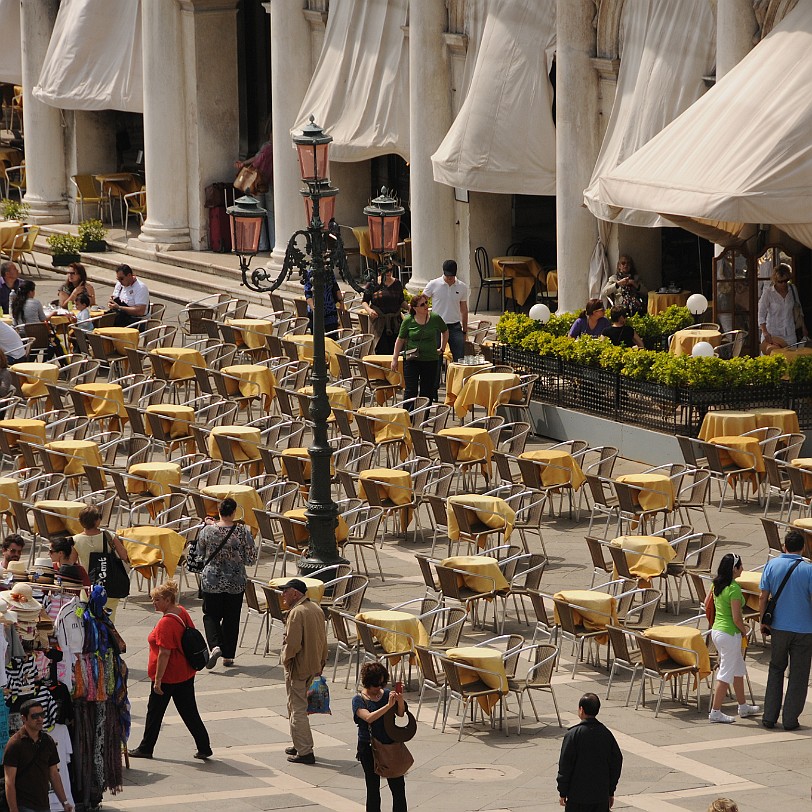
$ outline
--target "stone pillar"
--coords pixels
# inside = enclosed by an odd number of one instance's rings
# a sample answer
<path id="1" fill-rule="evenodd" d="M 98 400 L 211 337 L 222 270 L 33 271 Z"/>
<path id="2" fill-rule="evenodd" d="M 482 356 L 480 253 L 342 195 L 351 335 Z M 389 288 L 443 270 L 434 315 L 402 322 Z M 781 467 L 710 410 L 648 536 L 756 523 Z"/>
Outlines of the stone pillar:
<path id="1" fill-rule="evenodd" d="M 557 0 L 556 107 L 557 153 L 556 161 L 557 259 L 559 301 L 559 310 L 576 311 L 582 309 L 587 298 L 590 260 L 598 235 L 595 218 L 583 205 L 583 193 L 589 183 L 599 149 L 599 115 L 598 78 L 591 61 L 595 55 L 596 43 L 593 22 L 595 7 L 593 0 Z"/>
<path id="2" fill-rule="evenodd" d="M 274 175 L 273 191 L 276 243 L 269 264 L 272 269 L 281 269 L 288 241 L 294 232 L 305 227 L 306 223 L 301 193 L 302 183 L 296 152 L 292 145 L 290 131 L 296 120 L 312 75 L 311 41 L 310 26 L 304 14 L 302 0 L 271 0 L 271 65 Z M 323 127 L 327 122 L 318 122 Z"/>
<path id="3" fill-rule="evenodd" d="M 716 77 L 718 81 L 747 55 L 754 45 L 753 38 L 758 28 L 758 24 L 754 12 L 752 0 L 718 0 L 717 11 L 717 36 Z"/>
<path id="4" fill-rule="evenodd" d="M 437 150 L 453 121 L 451 98 L 451 70 L 450 57 L 444 37 L 448 21 L 445 0 L 423 0 L 410 4 L 409 31 L 410 93 L 410 171 L 413 274 L 409 287 L 413 290 L 420 290 L 428 280 L 441 274 L 442 262 L 448 258 L 456 259 L 460 267 L 460 277 L 469 283 L 468 256 L 454 256 L 456 243 L 454 189 L 434 181 L 431 155 Z"/>
<path id="5" fill-rule="evenodd" d="M 187 148 L 189 227 L 192 246 L 196 251 L 209 249 L 208 210 L 203 207 L 205 187 L 214 182 L 231 180 L 235 174 L 234 163 L 239 153 L 239 91 L 237 71 L 237 0 L 180 0 L 182 16 L 184 65 L 185 69 Z"/>
<path id="6" fill-rule="evenodd" d="M 144 93 L 144 146 L 147 199 L 147 217 L 137 242 L 148 244 L 158 251 L 191 249 L 189 226 L 187 187 L 187 141 L 184 57 L 180 7 L 175 0 L 142 0 L 143 87 Z"/>
<path id="7" fill-rule="evenodd" d="M 24 200 L 30 207 L 30 221 L 36 223 L 68 223 L 67 186 L 64 139 L 60 110 L 37 100 L 32 93 L 32 88 L 37 84 L 58 10 L 58 0 L 21 0 L 21 31 L 23 100 L 23 114 L 26 154 L 26 177 L 27 189 Z"/>

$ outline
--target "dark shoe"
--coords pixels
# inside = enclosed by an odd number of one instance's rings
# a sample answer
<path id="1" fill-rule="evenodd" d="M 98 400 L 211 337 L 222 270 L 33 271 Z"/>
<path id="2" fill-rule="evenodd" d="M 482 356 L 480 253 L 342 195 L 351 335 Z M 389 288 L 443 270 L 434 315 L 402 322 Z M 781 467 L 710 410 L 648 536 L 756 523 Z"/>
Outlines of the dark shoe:
<path id="1" fill-rule="evenodd" d="M 786 731 L 792 731 L 798 729 L 801 725 L 797 722 L 793 724 L 783 724 L 783 729 Z"/>
<path id="2" fill-rule="evenodd" d="M 304 755 L 292 755 L 288 756 L 287 761 L 291 763 L 296 763 L 312 765 L 316 763 L 315 755 L 312 753 Z"/>
<path id="3" fill-rule="evenodd" d="M 198 751 L 194 753 L 194 758 L 202 760 L 206 760 L 210 758 L 213 754 L 211 750 L 205 752 L 203 751 Z"/>
<path id="4" fill-rule="evenodd" d="M 775 722 L 764 719 L 762 719 L 762 726 L 767 729 L 773 729 L 775 726 Z"/>
<path id="5" fill-rule="evenodd" d="M 138 758 L 151 759 L 153 758 L 153 754 L 142 750 L 139 748 L 137 748 L 132 750 L 128 750 L 128 756 L 131 758 Z"/>
<path id="6" fill-rule="evenodd" d="M 224 659 L 222 664 L 226 667 L 233 667 L 234 665 L 234 660 L 232 659 Z"/>
<path id="7" fill-rule="evenodd" d="M 206 668 L 210 670 L 216 666 L 218 660 L 222 655 L 221 647 L 217 646 L 211 650 L 209 658 L 206 664 Z"/>
<path id="8" fill-rule="evenodd" d="M 294 756 L 298 754 L 296 748 L 291 746 L 292 747 L 289 747 L 285 748 L 284 752 L 286 755 L 290 755 Z"/>

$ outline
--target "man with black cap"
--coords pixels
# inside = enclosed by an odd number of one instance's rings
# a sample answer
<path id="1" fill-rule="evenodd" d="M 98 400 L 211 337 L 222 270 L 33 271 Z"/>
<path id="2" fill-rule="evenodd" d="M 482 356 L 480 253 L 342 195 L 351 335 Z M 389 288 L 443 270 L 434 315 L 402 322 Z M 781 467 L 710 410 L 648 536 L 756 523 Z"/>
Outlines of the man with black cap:
<path id="1" fill-rule="evenodd" d="M 281 588 L 283 600 L 288 608 L 282 655 L 288 701 L 289 722 L 293 746 L 285 749 L 290 763 L 314 764 L 313 741 L 307 713 L 307 691 L 314 678 L 321 674 L 327 662 L 328 652 L 325 621 L 322 609 L 307 598 L 307 586 L 302 580 L 294 578 Z"/>
<path id="2" fill-rule="evenodd" d="M 422 293 L 432 299 L 432 312 L 440 316 L 445 322 L 449 330 L 448 342 L 454 361 L 462 359 L 464 355 L 465 335 L 468 323 L 468 300 L 469 290 L 467 284 L 457 279 L 457 264 L 452 258 L 443 262 L 443 276 L 429 280 Z"/>

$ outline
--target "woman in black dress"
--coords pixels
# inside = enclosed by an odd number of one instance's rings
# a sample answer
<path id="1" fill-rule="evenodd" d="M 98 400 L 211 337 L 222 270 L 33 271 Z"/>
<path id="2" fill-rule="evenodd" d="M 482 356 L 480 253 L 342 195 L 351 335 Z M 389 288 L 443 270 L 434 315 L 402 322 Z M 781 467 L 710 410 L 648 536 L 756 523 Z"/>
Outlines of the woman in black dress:
<path id="1" fill-rule="evenodd" d="M 371 282 L 367 287 L 363 297 L 363 310 L 369 316 L 370 330 L 376 339 L 375 353 L 389 355 L 393 351 L 402 319 L 401 311 L 404 300 L 403 284 L 394 276 L 394 264 L 390 262 L 381 273 L 379 283 Z"/>

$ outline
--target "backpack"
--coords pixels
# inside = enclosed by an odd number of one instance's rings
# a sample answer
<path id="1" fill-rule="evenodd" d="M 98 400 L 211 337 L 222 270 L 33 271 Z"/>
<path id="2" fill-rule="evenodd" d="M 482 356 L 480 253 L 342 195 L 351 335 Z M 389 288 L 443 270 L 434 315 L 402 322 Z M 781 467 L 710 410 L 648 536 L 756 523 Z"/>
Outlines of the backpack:
<path id="1" fill-rule="evenodd" d="M 193 626 L 188 626 L 183 618 L 176 614 L 172 613 L 184 626 L 184 630 L 181 637 L 181 648 L 186 659 L 190 667 L 197 671 L 202 670 L 206 665 L 209 658 L 209 652 L 207 644 L 201 632 Z"/>

